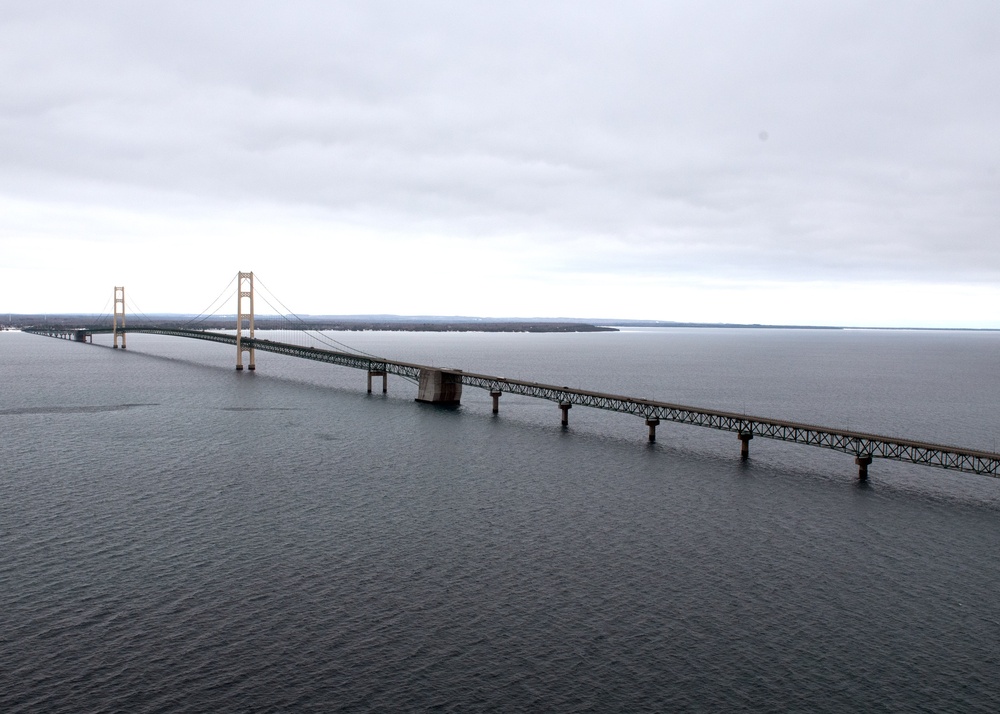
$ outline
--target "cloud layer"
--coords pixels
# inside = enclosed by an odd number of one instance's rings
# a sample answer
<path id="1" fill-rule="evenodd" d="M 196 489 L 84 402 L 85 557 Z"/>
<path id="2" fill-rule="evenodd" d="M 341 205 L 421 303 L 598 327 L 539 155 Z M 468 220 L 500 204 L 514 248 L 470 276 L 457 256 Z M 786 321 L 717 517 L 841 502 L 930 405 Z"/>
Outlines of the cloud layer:
<path id="1" fill-rule="evenodd" d="M 256 269 L 301 312 L 394 312 L 569 315 L 864 324 L 919 324 L 931 294 L 948 302 L 953 324 L 1000 324 L 1000 316 L 973 303 L 997 297 L 1000 166 L 1000 6 L 990 2 L 940 3 L 559 3 L 87 3 L 6 2 L 0 29 L 0 238 L 5 252 L 0 309 L 32 310 L 27 282 L 53 281 L 45 309 L 75 309 L 86 292 L 129 279 L 157 310 L 200 310 L 237 269 Z M 839 287 L 864 299 L 820 306 Z"/>

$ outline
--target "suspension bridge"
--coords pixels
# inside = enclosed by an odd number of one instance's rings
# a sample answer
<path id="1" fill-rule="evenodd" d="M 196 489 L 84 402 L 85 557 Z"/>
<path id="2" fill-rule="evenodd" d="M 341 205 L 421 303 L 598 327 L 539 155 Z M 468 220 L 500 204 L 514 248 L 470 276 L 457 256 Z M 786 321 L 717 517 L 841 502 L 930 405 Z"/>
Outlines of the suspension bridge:
<path id="1" fill-rule="evenodd" d="M 267 352 L 363 370 L 367 373 L 367 391 L 372 392 L 373 378 L 381 378 L 382 393 L 388 391 L 388 375 L 397 375 L 417 384 L 417 402 L 452 406 L 460 404 L 463 386 L 487 390 L 492 398 L 492 412 L 498 414 L 500 398 L 505 393 L 547 400 L 558 404 L 562 427 L 568 427 L 570 408 L 580 406 L 622 413 L 642 418 L 648 430 L 648 442 L 655 442 L 657 426 L 666 421 L 735 433 L 740 443 L 740 458 L 749 459 L 749 442 L 757 437 L 834 450 L 853 456 L 859 480 L 867 481 L 869 465 L 877 458 L 886 459 L 996 477 L 1000 476 L 1000 453 L 953 446 L 684 405 L 436 367 L 388 359 L 357 351 L 320 333 L 321 346 L 296 344 L 257 337 L 256 330 L 263 328 L 255 324 L 255 289 L 253 272 L 241 272 L 235 277 L 237 305 L 233 332 L 206 329 L 204 323 L 219 311 L 209 309 L 186 323 L 175 325 L 144 323 L 126 327 L 125 287 L 114 287 L 114 307 L 108 323 L 80 327 L 38 326 L 24 328 L 24 332 L 90 343 L 95 334 L 112 334 L 112 347 L 125 349 L 128 333 L 164 335 L 222 343 L 236 348 L 236 370 L 256 370 L 255 351 Z M 284 323 L 302 331 L 308 324 L 285 308 Z"/>

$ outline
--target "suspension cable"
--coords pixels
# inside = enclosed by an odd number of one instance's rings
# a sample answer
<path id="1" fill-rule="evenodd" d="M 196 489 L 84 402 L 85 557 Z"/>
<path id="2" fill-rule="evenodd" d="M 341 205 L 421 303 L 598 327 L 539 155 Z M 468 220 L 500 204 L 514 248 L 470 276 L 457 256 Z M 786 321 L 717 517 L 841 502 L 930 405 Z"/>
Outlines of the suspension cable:
<path id="1" fill-rule="evenodd" d="M 102 308 L 100 313 L 96 317 L 96 324 L 100 325 L 105 318 L 111 318 L 111 313 L 107 312 L 108 308 L 111 303 L 112 298 L 110 296 Z"/>
<path id="2" fill-rule="evenodd" d="M 131 297 L 126 297 L 126 303 L 130 305 L 134 313 L 137 314 L 147 321 L 148 324 L 154 324 L 152 319 L 146 314 L 142 311 Z"/>
<path id="3" fill-rule="evenodd" d="M 237 279 L 235 275 L 226 287 L 220 292 L 219 296 L 209 303 L 209 305 L 197 315 L 186 322 L 181 328 L 186 328 L 197 323 L 203 322 L 216 314 L 229 299 L 231 299 L 235 292 L 231 293 L 224 299 L 222 298 Z M 212 309 L 218 302 L 218 306 L 213 311 Z"/>
<path id="4" fill-rule="evenodd" d="M 308 335 L 318 340 L 332 346 L 338 346 L 350 352 L 369 357 L 377 357 L 376 355 L 357 349 L 335 339 L 325 336 L 321 332 L 310 327 L 307 322 L 300 317 L 287 307 L 263 282 L 255 272 L 255 281 L 261 287 L 279 303 L 286 313 L 286 320 L 290 316 L 296 320 L 303 327 L 299 328 L 306 333 L 315 333 Z M 278 312 L 265 298 L 262 298 L 271 308 Z"/>

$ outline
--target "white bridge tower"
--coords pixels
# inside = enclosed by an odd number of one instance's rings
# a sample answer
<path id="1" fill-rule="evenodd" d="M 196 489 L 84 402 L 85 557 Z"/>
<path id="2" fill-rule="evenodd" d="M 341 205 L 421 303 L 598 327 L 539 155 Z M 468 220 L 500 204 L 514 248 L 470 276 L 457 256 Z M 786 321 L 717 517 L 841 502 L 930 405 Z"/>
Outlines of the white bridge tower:
<path id="1" fill-rule="evenodd" d="M 125 309 L 124 286 L 114 286 L 114 306 L 113 329 L 113 346 L 116 350 L 119 346 L 118 343 L 120 335 L 122 349 L 126 349 L 125 316 Z M 119 334 L 119 319 L 120 321 L 120 329 L 122 330 Z"/>
<path id="2" fill-rule="evenodd" d="M 237 311 L 236 339 L 237 355 L 236 370 L 240 371 L 244 370 L 243 359 L 243 352 L 249 353 L 248 370 L 255 371 L 255 355 L 252 341 L 254 337 L 254 283 L 253 272 L 238 272 L 237 285 L 238 302 Z M 244 312 L 244 297 L 249 300 L 248 312 Z M 244 338 L 251 341 L 249 345 L 244 344 Z M 244 329 L 248 330 L 248 334 L 244 335 Z"/>

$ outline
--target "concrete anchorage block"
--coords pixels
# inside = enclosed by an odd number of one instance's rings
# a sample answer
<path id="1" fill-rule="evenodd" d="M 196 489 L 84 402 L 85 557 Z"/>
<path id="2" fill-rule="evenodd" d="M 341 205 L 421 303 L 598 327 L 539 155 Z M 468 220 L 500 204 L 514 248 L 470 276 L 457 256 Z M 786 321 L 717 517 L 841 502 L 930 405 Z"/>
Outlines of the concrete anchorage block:
<path id="1" fill-rule="evenodd" d="M 415 401 L 429 403 L 451 405 L 456 405 L 460 403 L 462 388 L 461 374 L 457 371 L 452 372 L 433 369 L 420 369 L 418 395 Z"/>

